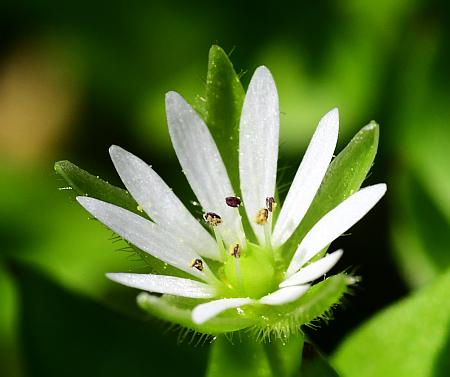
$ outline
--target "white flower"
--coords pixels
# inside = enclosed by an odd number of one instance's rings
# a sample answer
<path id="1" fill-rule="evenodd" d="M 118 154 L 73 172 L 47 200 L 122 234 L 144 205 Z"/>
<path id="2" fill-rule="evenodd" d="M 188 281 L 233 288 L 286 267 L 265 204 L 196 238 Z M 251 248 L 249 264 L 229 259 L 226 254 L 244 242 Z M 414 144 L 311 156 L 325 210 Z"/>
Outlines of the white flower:
<path id="1" fill-rule="evenodd" d="M 193 323 L 201 324 L 229 309 L 239 309 L 254 305 L 280 306 L 295 301 L 309 290 L 312 282 L 327 273 L 343 255 L 341 249 L 309 264 L 313 257 L 363 217 L 386 192 L 385 183 L 364 188 L 352 195 L 320 219 L 301 241 L 288 265 L 281 272 L 275 259 L 277 254 L 286 251 L 282 248 L 301 222 L 320 186 L 333 155 L 338 135 L 338 109 L 331 110 L 320 121 L 274 224 L 271 219 L 275 208 L 276 180 L 279 134 L 279 118 L 278 97 L 274 81 L 267 68 L 259 67 L 253 76 L 246 95 L 240 122 L 239 159 L 240 187 L 243 205 L 251 227 L 245 233 L 238 207 L 240 199 L 235 196 L 222 159 L 207 127 L 201 118 L 179 94 L 171 92 L 166 95 L 166 107 L 170 136 L 179 161 L 193 191 L 202 207 L 214 237 L 191 214 L 173 192 L 149 166 L 137 157 L 116 146 L 110 148 L 111 158 L 125 186 L 151 220 L 114 205 L 87 197 L 77 197 L 78 202 L 95 217 L 123 238 L 140 249 L 190 275 L 192 279 L 154 274 L 110 273 L 108 278 L 125 285 L 152 292 L 203 300 L 191 311 Z M 217 261 L 221 267 L 209 268 L 207 260 Z"/>

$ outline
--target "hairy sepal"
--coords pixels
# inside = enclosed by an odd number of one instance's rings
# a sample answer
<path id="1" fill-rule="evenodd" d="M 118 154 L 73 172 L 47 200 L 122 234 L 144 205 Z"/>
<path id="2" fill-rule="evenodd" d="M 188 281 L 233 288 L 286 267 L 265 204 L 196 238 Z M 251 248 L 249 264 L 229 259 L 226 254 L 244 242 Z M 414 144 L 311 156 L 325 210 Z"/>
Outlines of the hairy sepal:
<path id="1" fill-rule="evenodd" d="M 239 132 L 239 122 L 245 94 L 243 87 L 230 59 L 223 49 L 217 45 L 213 45 L 210 49 L 209 54 L 205 96 L 197 98 L 196 108 L 201 115 L 211 132 L 226 166 L 231 181 L 236 194 L 239 190 L 238 148 Z"/>
<path id="2" fill-rule="evenodd" d="M 259 305 L 256 309 L 256 314 L 258 322 L 251 330 L 256 339 L 264 341 L 273 338 L 277 338 L 284 339 L 301 332 L 301 326 L 307 325 L 308 326 L 318 324 L 320 320 L 325 320 L 329 319 L 333 308 L 339 305 L 343 297 L 348 291 L 348 286 L 354 281 L 347 275 L 342 273 L 330 277 L 314 285 L 301 297 L 296 301 L 286 305 L 269 307 L 265 305 Z"/>
<path id="3" fill-rule="evenodd" d="M 167 295 L 159 296 L 153 295 L 146 293 L 140 293 L 137 298 L 137 302 L 140 307 L 147 312 L 163 320 L 171 322 L 180 325 L 196 332 L 213 335 L 233 332 L 247 328 L 255 323 L 253 320 L 239 315 L 236 310 L 230 310 L 225 314 L 214 318 L 200 325 L 197 324 L 192 321 L 192 310 L 195 305 L 205 301 L 181 298 Z"/>
<path id="4" fill-rule="evenodd" d="M 262 305 L 257 303 L 244 306 L 239 309 L 230 309 L 200 325 L 196 324 L 192 321 L 192 309 L 197 305 L 206 301 L 202 300 L 182 298 L 168 295 L 158 296 L 142 293 L 137 298 L 138 304 L 147 312 L 159 318 L 188 328 L 194 331 L 214 335 L 242 330 L 246 331 L 253 338 L 257 341 L 262 341 L 278 339 L 285 340 L 291 335 L 298 335 L 301 331 L 301 325 L 313 325 L 315 321 L 329 318 L 332 309 L 340 303 L 349 286 L 354 280 L 347 275 L 342 273 L 326 279 L 311 287 L 306 294 L 294 302 L 285 305 L 277 306 Z"/>
<path id="5" fill-rule="evenodd" d="M 86 196 L 94 198 L 110 203 L 128 210 L 148 219 L 149 218 L 140 208 L 132 196 L 125 190 L 110 184 L 97 176 L 93 175 L 77 166 L 69 161 L 65 160 L 56 162 L 54 166 L 55 172 L 62 177 L 71 188 L 71 190 L 65 190 L 73 197 L 80 196 Z M 173 267 L 128 243 L 128 247 L 122 248 L 120 250 L 128 251 L 143 260 L 148 267 L 148 272 L 183 277 L 189 277 L 189 275 Z M 118 235 L 116 239 L 121 239 Z"/>
<path id="6" fill-rule="evenodd" d="M 377 152 L 379 136 L 379 127 L 377 123 L 371 122 L 359 131 L 331 163 L 320 187 L 310 207 L 302 221 L 288 241 L 282 248 L 284 261 L 288 264 L 292 257 L 298 245 L 308 232 L 323 216 L 342 202 L 359 189 L 363 183 L 373 164 Z M 325 247 L 312 261 L 319 259 L 323 256 L 327 249 Z"/>

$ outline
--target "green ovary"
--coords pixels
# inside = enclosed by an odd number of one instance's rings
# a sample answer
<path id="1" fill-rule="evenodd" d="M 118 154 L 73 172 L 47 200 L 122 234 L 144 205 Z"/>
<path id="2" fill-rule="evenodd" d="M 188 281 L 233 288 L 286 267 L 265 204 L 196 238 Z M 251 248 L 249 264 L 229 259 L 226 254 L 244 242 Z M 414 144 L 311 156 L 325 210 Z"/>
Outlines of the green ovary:
<path id="1" fill-rule="evenodd" d="M 276 275 L 272 255 L 272 251 L 253 244 L 248 244 L 246 248 L 242 250 L 240 258 L 236 258 L 229 255 L 223 266 L 223 274 L 222 278 L 227 287 L 229 287 L 233 296 L 242 297 L 259 298 L 275 290 L 277 286 Z"/>

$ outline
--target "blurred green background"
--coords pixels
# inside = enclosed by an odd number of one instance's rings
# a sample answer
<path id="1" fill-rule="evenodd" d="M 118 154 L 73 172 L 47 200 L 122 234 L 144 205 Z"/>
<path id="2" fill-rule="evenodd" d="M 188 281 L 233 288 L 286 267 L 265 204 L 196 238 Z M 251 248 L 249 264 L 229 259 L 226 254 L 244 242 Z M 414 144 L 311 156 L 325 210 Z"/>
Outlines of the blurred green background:
<path id="1" fill-rule="evenodd" d="M 352 236 L 339 239 L 336 244 L 347 252 L 338 267 L 344 269 L 349 266 L 364 279 L 331 322 L 306 332 L 326 354 L 332 353 L 344 336 L 380 309 L 426 285 L 450 267 L 450 49 L 450 3 L 446 1 L 364 1 L 356 0 L 284 3 L 264 2 L 173 2 L 7 1 L 0 2 L 0 345 L 0 376 L 154 376 L 203 375 L 210 341 L 193 337 L 139 312 L 135 304 L 136 291 L 115 285 L 104 277 L 105 271 L 139 271 L 143 264 L 111 239 L 111 233 L 95 222 L 64 191 L 65 182 L 53 172 L 53 161 L 67 159 L 115 184 L 121 185 L 108 156 L 108 146 L 116 143 L 148 161 L 188 204 L 194 200 L 177 162 L 167 132 L 164 108 L 164 94 L 171 89 L 179 92 L 192 103 L 196 95 L 204 93 L 208 48 L 216 42 L 228 52 L 246 87 L 256 66 L 267 65 L 275 77 L 280 97 L 281 121 L 281 178 L 287 183 L 293 176 L 320 116 L 337 105 L 340 110 L 341 129 L 338 152 L 357 130 L 374 118 L 381 125 L 380 146 L 375 166 L 366 183 L 387 182 L 390 190 L 381 203 L 352 231 Z"/>

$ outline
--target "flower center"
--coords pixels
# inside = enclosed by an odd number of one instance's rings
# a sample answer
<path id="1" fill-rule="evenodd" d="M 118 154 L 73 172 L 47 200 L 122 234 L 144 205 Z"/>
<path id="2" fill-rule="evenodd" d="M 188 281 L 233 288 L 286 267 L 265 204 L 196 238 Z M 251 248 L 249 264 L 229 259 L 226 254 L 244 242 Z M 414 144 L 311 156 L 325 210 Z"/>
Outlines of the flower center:
<path id="1" fill-rule="evenodd" d="M 218 246 L 224 260 L 223 264 L 218 270 L 218 276 L 224 284 L 226 292 L 222 292 L 225 297 L 229 296 L 259 298 L 276 289 L 277 285 L 276 274 L 273 252 L 270 241 L 271 235 L 271 221 L 270 217 L 276 206 L 273 196 L 266 198 L 266 207 L 259 210 L 254 220 L 259 225 L 264 226 L 265 240 L 265 246 L 257 245 L 246 240 L 242 240 L 243 244 L 235 243 L 228 246 L 228 252 L 227 252 L 222 238 L 217 228 L 222 226 L 222 218 L 218 214 L 211 212 L 207 212 L 204 216 L 204 220 L 210 225 L 214 232 Z M 241 204 L 241 199 L 237 197 L 226 197 L 225 202 L 229 207 L 238 208 Z M 198 268 L 198 266 L 194 265 L 192 266 Z"/>
<path id="2" fill-rule="evenodd" d="M 222 279 L 227 287 L 238 297 L 244 297 L 259 298 L 276 289 L 277 283 L 275 277 L 275 269 L 271 250 L 248 242 L 243 251 L 240 246 L 232 245 L 230 253 L 227 257 L 222 269 Z"/>

